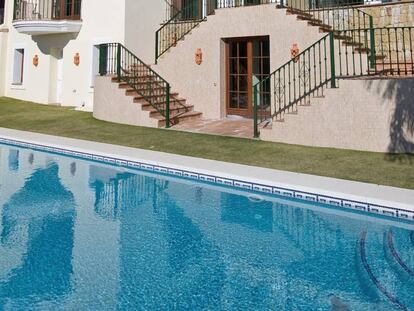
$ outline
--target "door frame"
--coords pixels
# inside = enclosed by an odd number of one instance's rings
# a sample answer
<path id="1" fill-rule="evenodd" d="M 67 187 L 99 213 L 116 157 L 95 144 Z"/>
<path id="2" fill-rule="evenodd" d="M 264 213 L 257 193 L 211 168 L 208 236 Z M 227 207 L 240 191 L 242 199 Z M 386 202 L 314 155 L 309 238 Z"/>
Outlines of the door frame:
<path id="1" fill-rule="evenodd" d="M 249 118 L 253 117 L 253 51 L 253 40 L 270 40 L 268 36 L 251 36 L 247 37 L 243 37 L 227 38 L 223 40 L 225 44 L 225 109 L 225 115 L 237 115 Z M 230 43 L 235 42 L 241 42 L 243 41 L 247 42 L 247 74 L 248 78 L 247 93 L 247 109 L 234 108 L 230 108 L 230 64 L 229 57 L 230 53 L 229 51 Z"/>

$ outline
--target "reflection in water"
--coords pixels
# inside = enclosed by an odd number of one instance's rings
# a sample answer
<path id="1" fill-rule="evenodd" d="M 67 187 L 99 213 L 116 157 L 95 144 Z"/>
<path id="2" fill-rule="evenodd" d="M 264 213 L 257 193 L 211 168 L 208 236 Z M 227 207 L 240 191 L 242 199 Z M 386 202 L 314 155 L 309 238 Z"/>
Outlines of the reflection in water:
<path id="1" fill-rule="evenodd" d="M 8 161 L 8 166 L 10 171 L 17 171 L 19 167 L 19 150 L 15 149 L 11 149 L 9 150 Z"/>
<path id="2" fill-rule="evenodd" d="M 259 310 L 330 310 L 334 309 L 371 310 L 393 310 L 393 306 L 370 286 L 368 276 L 360 271 L 356 245 L 361 231 L 368 230 L 370 239 L 367 244 L 368 256 L 376 249 L 378 255 L 368 258 L 375 272 L 394 276 L 390 279 L 378 277 L 391 291 L 399 280 L 384 253 L 383 235 L 391 226 L 361 218 L 350 219 L 325 213 L 322 209 L 305 209 L 271 200 L 256 201 L 230 191 L 221 191 L 204 184 L 189 185 L 182 182 L 124 172 L 117 169 L 66 158 L 53 157 L 53 161 L 44 161 L 47 157 L 37 152 L 32 156 L 15 149 L 2 163 L 2 181 L 11 182 L 5 176 L 20 176 L 25 169 L 28 179 L 21 178 L 21 185 L 0 209 L 0 255 L 17 246 L 15 241 L 23 241 L 24 251 L 21 262 L 13 253 L 7 260 L 16 261 L 8 273 L 3 273 L 8 266 L 0 256 L 0 309 L 8 308 L 28 310 L 38 307 L 42 309 L 101 309 L 110 305 L 111 309 L 128 310 L 144 309 L 155 310 L 179 309 L 184 310 L 206 309 Z M 393 227 L 396 248 L 407 263 L 412 265 L 410 231 Z M 404 303 L 411 307 L 414 299 L 404 295 Z"/>
<path id="3" fill-rule="evenodd" d="M 75 209 L 73 195 L 62 186 L 58 177 L 58 168 L 57 164 L 51 164 L 49 167 L 35 171 L 20 190 L 14 194 L 8 203 L 4 205 L 2 212 L 2 223 L 1 240 L 2 244 L 7 244 L 11 239 L 15 239 L 17 235 L 22 234 L 19 230 L 24 230 L 24 225 L 27 229 L 29 238 L 26 252 L 21 266 L 11 271 L 7 281 L 0 283 L 0 302 L 6 299 L 21 300 L 25 303 L 53 299 L 66 295 L 71 291 L 70 279 L 72 271 L 71 261 L 73 245 L 73 225 Z"/>
<path id="4" fill-rule="evenodd" d="M 266 232 L 273 232 L 273 217 L 272 202 L 263 202 L 262 204 L 258 204 L 246 197 L 238 196 L 231 196 L 223 193 L 221 205 L 221 219 L 225 222 L 240 224 L 250 228 Z"/>

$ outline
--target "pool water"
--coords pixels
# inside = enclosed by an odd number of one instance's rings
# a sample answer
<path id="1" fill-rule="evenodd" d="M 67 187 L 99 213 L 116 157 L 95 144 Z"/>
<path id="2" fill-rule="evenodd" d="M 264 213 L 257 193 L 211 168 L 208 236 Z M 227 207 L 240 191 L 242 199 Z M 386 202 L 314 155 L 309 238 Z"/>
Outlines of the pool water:
<path id="1" fill-rule="evenodd" d="M 414 226 L 407 223 L 276 198 L 163 176 L 124 169 L 77 159 L 0 145 L 0 310 L 342 310 L 408 310 L 414 308 Z"/>

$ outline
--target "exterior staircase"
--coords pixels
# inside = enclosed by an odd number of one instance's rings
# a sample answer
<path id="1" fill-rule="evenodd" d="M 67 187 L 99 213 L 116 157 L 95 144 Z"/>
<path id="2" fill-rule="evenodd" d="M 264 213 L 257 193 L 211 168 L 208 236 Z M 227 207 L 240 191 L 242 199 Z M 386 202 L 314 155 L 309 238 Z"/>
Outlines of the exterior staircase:
<path id="1" fill-rule="evenodd" d="M 307 21 L 309 26 L 318 27 L 320 32 L 328 34 L 297 55 L 292 56 L 292 60 L 280 67 L 254 86 L 254 137 L 260 137 L 260 130 L 272 129 L 272 123 L 280 121 L 284 123 L 286 114 L 297 115 L 299 106 L 310 106 L 318 102 L 320 98 L 324 98 L 324 89 L 328 88 L 337 89 L 339 79 L 370 79 L 375 78 L 406 77 L 414 75 L 414 45 L 411 39 L 414 35 L 414 27 L 401 27 L 373 28 L 373 17 L 357 8 L 351 6 L 333 7 L 313 9 L 306 7 L 306 0 L 301 7 L 302 0 L 299 0 L 286 7 L 286 14 L 296 15 L 298 20 Z M 262 105 L 261 97 L 264 92 L 271 94 L 270 102 L 267 106 Z"/>
<path id="2" fill-rule="evenodd" d="M 149 117 L 158 120 L 158 127 L 166 127 L 166 117 L 151 104 L 147 99 L 148 98 L 165 97 L 165 95 L 148 95 L 144 96 L 140 94 L 150 93 L 146 91 L 151 83 L 152 85 L 151 89 L 158 93 L 161 88 L 156 86 L 156 82 L 149 82 L 142 78 L 143 81 L 138 81 L 136 88 L 132 88 L 127 82 L 118 82 L 117 77 L 113 77 L 112 82 L 118 84 L 119 89 L 125 89 L 125 95 L 133 97 L 133 101 L 138 105 L 140 105 L 142 110 L 149 112 Z M 194 111 L 194 106 L 186 103 L 186 99 L 180 98 L 178 93 L 170 93 L 170 125 L 172 126 L 187 121 L 201 118 L 202 114 L 203 113 Z M 164 102 L 160 102 L 161 106 L 165 104 Z"/>
<path id="3" fill-rule="evenodd" d="M 125 90 L 125 96 L 133 98 L 133 103 L 140 106 L 142 112 L 146 112 L 149 118 L 156 121 L 155 124 L 159 127 L 164 127 L 168 128 L 177 124 L 190 120 L 201 118 L 202 113 L 194 111 L 193 106 L 188 104 L 184 98 L 180 98 L 178 93 L 172 92 L 170 84 L 151 68 L 131 52 L 119 43 L 109 43 L 100 45 L 100 60 L 99 67 L 101 76 L 110 76 L 112 83 L 117 83 L 119 89 Z M 154 122 L 149 123 L 154 124 Z"/>

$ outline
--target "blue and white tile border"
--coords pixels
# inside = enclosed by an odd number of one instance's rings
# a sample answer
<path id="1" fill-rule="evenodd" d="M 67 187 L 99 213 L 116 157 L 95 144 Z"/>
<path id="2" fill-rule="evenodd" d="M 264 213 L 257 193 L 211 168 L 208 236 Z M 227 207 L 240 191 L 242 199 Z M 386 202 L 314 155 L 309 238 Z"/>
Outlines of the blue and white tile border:
<path id="1" fill-rule="evenodd" d="M 302 190 L 279 187 L 264 184 L 252 183 L 247 180 L 231 179 L 218 175 L 208 175 L 195 171 L 182 170 L 170 167 L 161 166 L 138 161 L 133 161 L 124 159 L 77 151 L 61 148 L 48 146 L 34 143 L 30 143 L 12 139 L 0 137 L 0 143 L 14 146 L 63 155 L 94 161 L 127 168 L 143 170 L 192 180 L 197 180 L 214 184 L 267 194 L 287 198 L 299 200 L 303 202 L 323 204 L 329 206 L 384 216 L 397 218 L 405 220 L 414 221 L 414 211 L 387 206 L 380 205 L 367 202 L 361 202 L 338 197 L 328 196 L 322 194 L 306 192 Z"/>

